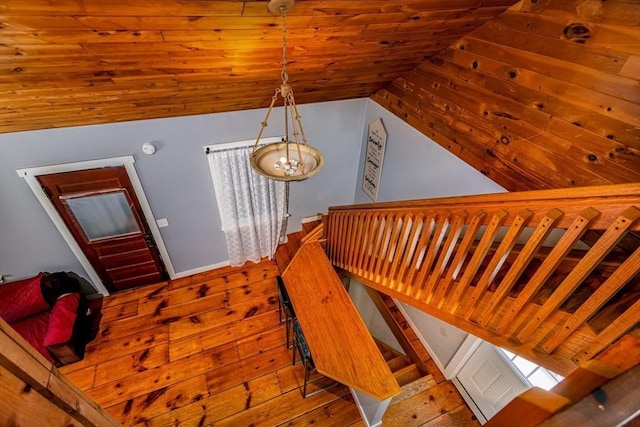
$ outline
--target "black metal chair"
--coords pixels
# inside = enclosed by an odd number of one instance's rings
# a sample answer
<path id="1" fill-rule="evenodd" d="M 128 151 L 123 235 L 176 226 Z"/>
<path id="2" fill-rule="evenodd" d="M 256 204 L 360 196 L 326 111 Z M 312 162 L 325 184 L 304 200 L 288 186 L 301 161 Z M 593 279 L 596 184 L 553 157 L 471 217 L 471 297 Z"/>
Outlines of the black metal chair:
<path id="1" fill-rule="evenodd" d="M 306 390 L 310 372 L 315 370 L 315 366 L 310 352 L 301 328 L 297 320 L 294 317 L 293 322 L 293 364 L 296 365 L 296 350 L 300 355 L 301 360 L 304 366 L 304 380 L 302 392 L 303 398 L 306 398 Z"/>
<path id="2" fill-rule="evenodd" d="M 284 321 L 286 322 L 286 336 L 287 348 L 291 347 L 290 343 L 291 331 L 291 322 L 295 317 L 295 313 L 290 299 L 283 281 L 281 277 L 277 275 L 278 290 L 279 310 L 279 314 L 280 324 Z"/>

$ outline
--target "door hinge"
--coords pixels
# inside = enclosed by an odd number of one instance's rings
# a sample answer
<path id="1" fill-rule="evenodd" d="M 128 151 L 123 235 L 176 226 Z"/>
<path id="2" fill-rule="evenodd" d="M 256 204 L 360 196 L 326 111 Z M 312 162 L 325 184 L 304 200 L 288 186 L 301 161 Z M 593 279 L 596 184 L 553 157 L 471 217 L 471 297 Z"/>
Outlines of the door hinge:
<path id="1" fill-rule="evenodd" d="M 46 196 L 49 200 L 52 200 L 51 195 L 47 189 L 46 187 L 41 187 L 42 190 Z"/>
<path id="2" fill-rule="evenodd" d="M 155 247 L 154 242 L 152 238 L 149 234 L 145 234 L 144 236 L 145 240 L 146 243 L 149 248 L 151 248 Z"/>

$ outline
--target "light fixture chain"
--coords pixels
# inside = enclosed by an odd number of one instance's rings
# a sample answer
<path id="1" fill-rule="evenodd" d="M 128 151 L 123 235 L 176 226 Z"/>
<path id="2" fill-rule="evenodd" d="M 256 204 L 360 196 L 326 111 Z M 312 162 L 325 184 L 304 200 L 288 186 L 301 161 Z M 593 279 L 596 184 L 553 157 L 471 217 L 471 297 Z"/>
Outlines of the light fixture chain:
<path id="1" fill-rule="evenodd" d="M 280 9 L 282 18 L 282 47 L 283 51 L 282 58 L 282 69 L 281 76 L 283 83 L 287 83 L 288 79 L 287 69 L 286 44 L 286 7 L 282 6 Z"/>
<path id="2" fill-rule="evenodd" d="M 258 173 L 266 178 L 281 181 L 301 181 L 315 174 L 322 168 L 324 161 L 322 154 L 313 147 L 308 146 L 301 120 L 294 97 L 293 90 L 288 84 L 287 65 L 286 20 L 286 11 L 295 4 L 295 0 L 270 0 L 268 9 L 272 12 L 280 11 L 282 19 L 282 68 L 281 72 L 282 84 L 275 92 L 263 121 L 251 155 L 251 167 Z M 258 145 L 266 127 L 276 101 L 279 97 L 283 97 L 284 123 L 284 134 L 282 142 L 264 145 L 258 149 Z M 293 130 L 293 141 L 289 136 L 289 130 Z"/>

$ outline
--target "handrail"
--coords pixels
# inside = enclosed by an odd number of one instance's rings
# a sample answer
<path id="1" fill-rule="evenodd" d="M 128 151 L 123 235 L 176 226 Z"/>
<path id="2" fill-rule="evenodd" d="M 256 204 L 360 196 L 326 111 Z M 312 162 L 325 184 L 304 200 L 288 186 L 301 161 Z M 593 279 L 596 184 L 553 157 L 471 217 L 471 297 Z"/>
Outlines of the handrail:
<path id="1" fill-rule="evenodd" d="M 592 358 L 638 322 L 640 311 L 640 248 L 630 253 L 615 248 L 622 238 L 637 242 L 635 234 L 640 231 L 640 183 L 593 187 L 484 195 L 331 207 L 326 224 L 327 251 L 332 262 L 367 285 L 386 293 L 473 334 L 524 356 L 560 373 L 569 373 L 582 361 Z M 598 239 L 589 247 L 579 240 L 588 231 L 597 233 Z"/>

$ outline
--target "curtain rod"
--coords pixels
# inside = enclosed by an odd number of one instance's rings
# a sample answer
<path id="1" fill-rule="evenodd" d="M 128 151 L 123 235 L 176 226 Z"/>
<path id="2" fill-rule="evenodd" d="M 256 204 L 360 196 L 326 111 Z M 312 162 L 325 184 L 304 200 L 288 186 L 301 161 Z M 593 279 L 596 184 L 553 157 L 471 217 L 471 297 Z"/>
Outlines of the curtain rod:
<path id="1" fill-rule="evenodd" d="M 255 144 L 255 140 L 243 140 L 245 141 L 240 141 L 208 145 L 203 147 L 205 154 L 209 154 L 213 152 L 231 149 L 247 147 L 248 146 L 252 146 Z M 266 138 L 261 138 L 259 145 L 279 142 L 283 141 L 283 137 L 270 137 Z"/>

